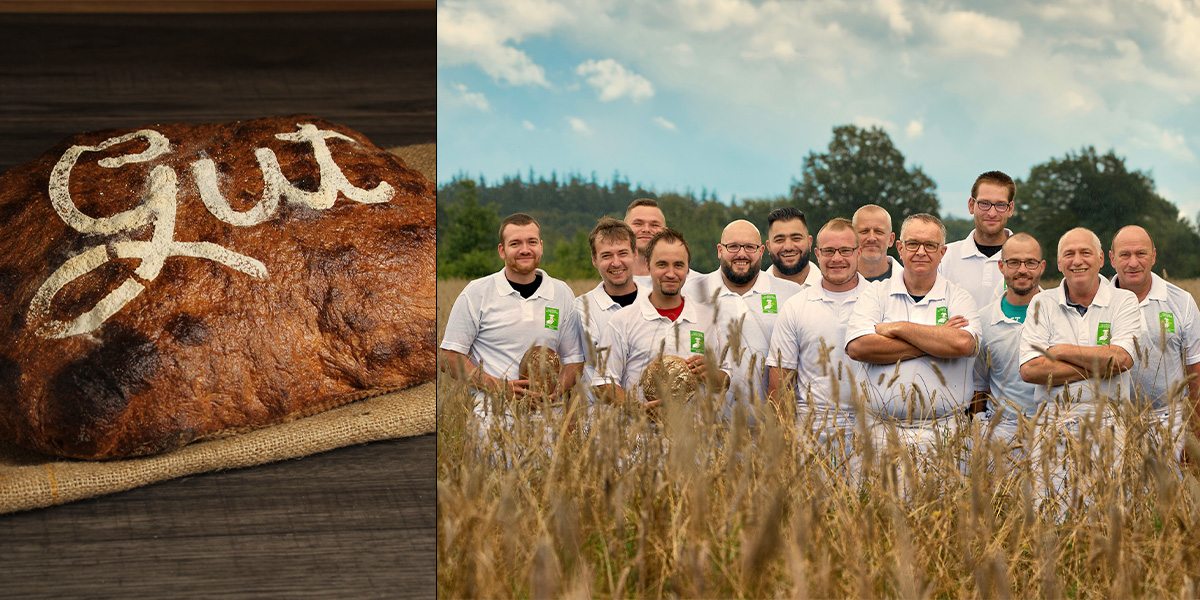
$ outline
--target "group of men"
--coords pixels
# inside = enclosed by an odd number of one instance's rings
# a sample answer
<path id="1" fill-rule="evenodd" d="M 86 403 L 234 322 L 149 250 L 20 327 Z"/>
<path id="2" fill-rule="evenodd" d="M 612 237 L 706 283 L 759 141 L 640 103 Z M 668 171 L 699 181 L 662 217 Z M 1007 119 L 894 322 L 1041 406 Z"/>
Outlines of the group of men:
<path id="1" fill-rule="evenodd" d="M 602 281 L 577 299 L 566 284 L 538 269 L 542 251 L 539 226 L 522 212 L 503 220 L 498 250 L 506 265 L 500 272 L 469 283 L 453 306 L 441 346 L 448 365 L 483 396 L 517 399 L 563 395 L 581 378 L 595 400 L 654 412 L 660 400 L 647 400 L 641 391 L 643 374 L 655 359 L 676 355 L 709 392 L 729 404 L 764 397 L 786 418 L 805 419 L 821 430 L 849 430 L 856 418 L 896 425 L 912 440 L 937 439 L 965 416 L 984 412 L 1000 432 L 1015 433 L 1019 415 L 1032 418 L 1045 405 L 1060 417 L 1079 418 L 1101 408 L 1098 397 L 1142 402 L 1151 417 L 1172 425 L 1177 442 L 1200 390 L 1200 311 L 1190 294 L 1152 273 L 1157 251 L 1144 228 L 1129 225 L 1114 235 L 1108 255 L 1116 274 L 1110 281 L 1099 274 L 1105 258 L 1099 237 L 1083 227 L 1070 230 L 1057 241 L 1057 264 L 1065 279 L 1059 287 L 1042 291 L 1040 284 L 1046 265 L 1038 239 L 1005 228 L 1016 209 L 1014 181 L 1002 172 L 992 170 L 977 177 L 966 205 L 976 225 L 967 238 L 947 244 L 945 227 L 937 217 L 924 213 L 907 216 L 897 237 L 886 209 L 866 204 L 848 218 L 833 218 L 812 236 L 803 213 L 794 207 L 777 208 L 768 215 L 766 242 L 755 224 L 741 220 L 726 225 L 716 249 L 721 268 L 707 275 L 691 270 L 691 250 L 682 234 L 669 228 L 655 200 L 635 200 L 622 221 L 603 217 L 589 235 L 592 261 Z M 518 364 L 530 346 L 547 346 L 557 351 L 563 365 L 556 390 L 531 390 L 529 380 L 518 377 Z M 772 259 L 769 270 L 761 270 L 764 252 Z M 887 255 L 894 245 L 901 262 Z"/>

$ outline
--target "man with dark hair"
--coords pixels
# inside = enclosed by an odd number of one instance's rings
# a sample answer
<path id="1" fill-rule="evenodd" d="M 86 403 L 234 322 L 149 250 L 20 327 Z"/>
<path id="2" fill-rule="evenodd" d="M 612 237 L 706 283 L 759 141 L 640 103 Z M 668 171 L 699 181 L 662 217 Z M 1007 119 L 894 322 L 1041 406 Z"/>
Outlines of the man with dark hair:
<path id="1" fill-rule="evenodd" d="M 1002 276 L 998 267 L 1001 248 L 1012 232 L 1006 228 L 1007 221 L 1015 212 L 1015 184 L 1011 177 L 1000 171 L 990 171 L 979 175 L 972 187 L 971 195 L 968 201 L 968 212 L 974 217 L 975 227 L 966 238 L 949 244 L 945 257 L 941 264 L 941 271 L 949 280 L 965 288 L 981 307 L 989 304 L 1004 292 Z"/>
<path id="2" fill-rule="evenodd" d="M 584 360 L 580 321 L 574 309 L 574 294 L 566 283 L 552 278 L 539 268 L 542 251 L 539 224 L 527 214 L 518 213 L 503 219 L 497 251 L 506 264 L 501 271 L 469 283 L 456 299 L 449 316 L 441 349 L 453 376 L 468 381 L 476 391 L 476 413 L 485 417 L 494 413 L 485 406 L 487 394 L 501 402 L 514 399 L 523 400 L 531 397 L 531 392 L 559 394 L 572 387 Z M 519 378 L 519 367 L 522 357 L 532 346 L 544 346 L 556 351 L 563 365 L 557 390 L 530 390 L 530 380 Z"/>
<path id="3" fill-rule="evenodd" d="M 725 227 L 716 247 L 721 268 L 712 273 L 689 278 L 684 290 L 687 297 L 714 303 L 719 324 L 731 339 L 738 335 L 740 354 L 731 358 L 738 370 L 734 373 L 730 396 L 748 402 L 754 395 L 765 398 L 766 386 L 765 361 L 780 306 L 804 288 L 794 282 L 761 274 L 761 260 L 765 248 L 758 228 L 747 220 L 736 220 Z"/>
<path id="4" fill-rule="evenodd" d="M 896 240 L 890 215 L 883 207 L 873 204 L 865 204 L 855 211 L 852 218 L 852 224 L 859 240 L 859 271 L 869 283 L 884 280 L 902 272 L 903 268 L 897 261 L 888 255 L 888 250 L 892 247 Z"/>
<path id="5" fill-rule="evenodd" d="M 926 450 L 943 439 L 943 434 L 953 430 L 972 397 L 973 365 L 981 330 L 976 306 L 969 293 L 939 274 L 938 265 L 945 253 L 945 229 L 940 219 L 925 213 L 911 215 L 904 221 L 897 247 L 904 264 L 903 274 L 867 288 L 859 297 L 846 328 L 846 355 L 866 365 L 866 417 L 879 424 L 892 423 L 897 425 L 906 443 Z M 877 442 L 883 439 L 887 429 L 876 426 L 872 431 Z"/>
<path id="6" fill-rule="evenodd" d="M 819 269 L 813 268 L 809 258 L 812 241 L 804 214 L 797 208 L 789 206 L 775 209 L 768 215 L 767 249 L 773 262 L 766 274 L 770 277 L 787 280 L 804 287 L 819 284 L 821 277 Z"/>
<path id="7" fill-rule="evenodd" d="M 633 303 L 637 296 L 649 292 L 636 284 L 633 278 L 633 265 L 637 257 L 636 236 L 629 226 L 622 221 L 603 216 L 588 236 L 592 262 L 602 280 L 595 288 L 577 297 L 574 302 L 575 310 L 582 322 L 581 333 L 584 337 L 583 346 L 588 354 L 585 370 L 585 381 L 590 381 L 595 377 L 596 351 L 599 346 L 601 336 L 608 322 L 617 311 Z"/>
<path id="8" fill-rule="evenodd" d="M 649 240 L 646 250 L 653 287 L 649 294 L 639 295 L 632 305 L 621 309 L 610 319 L 601 340 L 601 348 L 608 348 L 606 357 L 602 351 L 598 370 L 600 374 L 593 382 L 597 397 L 625 406 L 635 403 L 649 411 L 656 411 L 661 400 L 647 401 L 641 394 L 643 374 L 654 359 L 669 355 L 684 358 L 688 369 L 699 381 L 723 390 L 728 386 L 731 369 L 727 360 L 721 360 L 725 345 L 724 334 L 716 324 L 714 311 L 706 305 L 688 298 L 683 292 L 690 264 L 690 250 L 682 235 L 672 229 L 664 229 Z"/>

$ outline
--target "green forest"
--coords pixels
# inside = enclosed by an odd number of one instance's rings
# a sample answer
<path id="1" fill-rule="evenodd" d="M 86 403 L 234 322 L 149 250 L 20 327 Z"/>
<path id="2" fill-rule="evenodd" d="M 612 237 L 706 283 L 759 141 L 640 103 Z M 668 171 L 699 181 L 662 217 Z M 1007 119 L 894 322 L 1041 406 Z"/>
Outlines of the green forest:
<path id="1" fill-rule="evenodd" d="M 827 150 L 807 154 L 789 190 L 775 197 L 720 201 L 713 190 L 660 191 L 633 186 L 617 172 L 604 182 L 595 174 L 515 174 L 498 181 L 475 180 L 462 173 L 437 189 L 437 277 L 473 278 L 495 272 L 503 265 L 496 251 L 500 218 L 515 212 L 527 212 L 540 222 L 545 245 L 542 267 L 559 279 L 596 279 L 586 237 L 600 216 L 623 217 L 626 206 L 637 197 L 656 198 L 670 226 L 684 234 L 692 250 L 693 268 L 704 273 L 718 268 L 715 247 L 725 224 L 741 218 L 759 225 L 765 235 L 766 215 L 775 208 L 791 204 L 803 210 L 813 233 L 830 218 L 851 215 L 861 204 L 876 203 L 890 210 L 896 232 L 905 216 L 923 211 L 939 215 L 935 182 L 918 167 L 906 167 L 904 156 L 882 128 L 835 127 Z M 1157 193 L 1151 175 L 1129 170 L 1112 149 L 1101 155 L 1092 147 L 1085 147 L 1034 166 L 1024 177 L 1009 172 L 1017 181 L 1016 211 L 1008 228 L 1033 234 L 1046 250 L 1048 276 L 1058 275 L 1053 255 L 1058 238 L 1069 229 L 1082 225 L 1096 231 L 1106 248 L 1120 226 L 1139 224 L 1149 232 L 1159 250 L 1155 272 L 1174 278 L 1200 278 L 1200 229 Z M 949 242 L 964 238 L 974 226 L 970 219 L 945 219 Z"/>

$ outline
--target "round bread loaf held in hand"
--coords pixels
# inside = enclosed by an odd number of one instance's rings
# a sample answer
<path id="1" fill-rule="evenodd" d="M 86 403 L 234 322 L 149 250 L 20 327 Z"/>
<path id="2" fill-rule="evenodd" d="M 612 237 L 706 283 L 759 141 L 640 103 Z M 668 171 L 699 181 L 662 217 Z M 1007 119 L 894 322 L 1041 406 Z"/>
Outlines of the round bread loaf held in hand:
<path id="1" fill-rule="evenodd" d="M 672 355 L 665 355 L 651 361 L 641 376 L 640 385 L 643 395 L 647 401 L 661 400 L 668 401 L 674 400 L 691 401 L 699 388 L 697 379 L 690 369 L 685 359 L 681 357 Z"/>

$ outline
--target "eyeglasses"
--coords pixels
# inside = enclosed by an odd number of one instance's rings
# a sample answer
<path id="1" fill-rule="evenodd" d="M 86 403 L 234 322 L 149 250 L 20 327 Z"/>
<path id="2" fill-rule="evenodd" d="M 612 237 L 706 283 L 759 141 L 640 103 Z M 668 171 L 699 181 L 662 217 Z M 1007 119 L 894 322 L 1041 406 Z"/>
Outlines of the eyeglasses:
<path id="1" fill-rule="evenodd" d="M 736 243 L 729 243 L 727 244 L 720 244 L 728 251 L 736 254 L 744 248 L 748 253 L 755 253 L 763 245 L 750 243 L 746 244 Z"/>
<path id="2" fill-rule="evenodd" d="M 938 242 L 923 242 L 911 240 L 901 241 L 906 251 L 914 252 L 923 247 L 928 254 L 932 254 L 936 252 L 941 248 L 942 244 Z"/>
<path id="3" fill-rule="evenodd" d="M 1005 263 L 1007 267 L 1014 270 L 1019 268 L 1023 265 L 1029 270 L 1036 270 L 1041 264 L 1041 260 L 1032 259 L 1024 260 L 1024 261 L 1017 259 L 1005 259 Z"/>
<path id="4" fill-rule="evenodd" d="M 832 247 L 820 247 L 816 249 L 823 257 L 832 257 L 835 253 L 839 254 L 843 257 L 850 257 L 858 247 L 854 247 L 842 247 L 838 248 Z"/>
<path id="5" fill-rule="evenodd" d="M 995 203 L 986 201 L 974 200 L 976 208 L 983 212 L 986 212 L 994 208 L 1000 213 L 1006 213 L 1011 209 L 1012 204 L 1008 202 L 999 202 Z"/>

